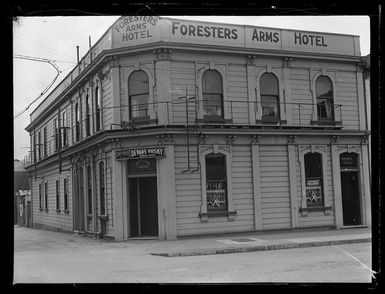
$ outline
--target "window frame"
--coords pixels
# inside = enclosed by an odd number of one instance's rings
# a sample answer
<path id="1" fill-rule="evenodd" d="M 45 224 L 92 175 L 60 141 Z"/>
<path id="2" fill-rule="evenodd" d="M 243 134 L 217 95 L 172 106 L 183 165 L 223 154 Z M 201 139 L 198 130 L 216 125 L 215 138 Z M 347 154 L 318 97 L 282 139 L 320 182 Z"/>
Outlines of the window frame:
<path id="1" fill-rule="evenodd" d="M 330 204 L 329 194 L 328 190 L 328 182 L 327 173 L 328 175 L 327 157 L 330 156 L 330 151 L 327 146 L 323 145 L 298 145 L 299 158 L 300 162 L 301 178 L 301 197 L 300 206 L 299 210 L 302 216 L 307 216 L 308 212 L 317 211 L 324 211 L 324 215 L 329 215 L 332 208 Z M 322 165 L 323 181 L 322 185 L 323 193 L 323 206 L 318 206 L 308 207 L 306 199 L 306 189 L 305 168 L 305 164 L 304 155 L 310 152 L 313 153 L 317 152 L 321 154 L 322 158 Z M 331 168 L 329 165 L 329 173 Z"/>
<path id="2" fill-rule="evenodd" d="M 92 108 L 90 94 L 89 96 L 88 90 L 85 96 L 85 133 L 86 137 L 89 137 L 91 134 L 91 110 Z"/>
<path id="3" fill-rule="evenodd" d="M 266 67 L 258 72 L 255 78 L 252 79 L 255 86 L 252 90 L 255 93 L 249 92 L 250 96 L 256 98 L 251 100 L 254 104 L 255 122 L 260 123 L 267 124 L 272 123 L 287 124 L 287 109 L 286 99 L 284 94 L 284 90 L 285 84 L 282 75 L 281 71 L 275 70 L 270 67 L 272 66 L 266 65 Z M 262 109 L 261 92 L 260 83 L 261 77 L 266 73 L 272 74 L 276 78 L 278 85 L 278 106 L 277 111 L 279 115 L 279 118 L 273 118 L 263 117 Z"/>
<path id="4" fill-rule="evenodd" d="M 59 212 L 60 212 L 60 179 L 58 179 L 55 181 L 56 195 L 56 211 Z"/>
<path id="5" fill-rule="evenodd" d="M 97 81 L 94 93 L 95 94 L 94 96 L 95 114 L 95 131 L 97 132 L 101 130 L 101 122 L 102 124 L 101 117 L 101 105 L 102 101 L 101 96 L 101 86 L 99 82 L 100 81 Z"/>
<path id="6" fill-rule="evenodd" d="M 128 103 L 128 116 L 130 121 L 141 120 L 149 120 L 151 115 L 150 116 L 151 111 L 150 106 L 150 77 L 148 73 L 144 70 L 142 69 L 135 69 L 129 73 L 127 80 Z M 147 79 L 147 92 L 131 94 L 130 83 L 130 79 L 137 73 L 143 73 Z M 134 116 L 133 113 L 132 107 L 139 105 L 146 105 L 146 110 L 145 108 L 146 114 L 144 115 Z M 147 103 L 142 103 L 133 105 L 132 102 L 133 97 L 143 96 L 146 95 L 147 97 Z M 142 110 L 138 110 L 139 112 Z"/>
<path id="7" fill-rule="evenodd" d="M 44 208 L 47 213 L 48 209 L 48 181 L 44 182 Z"/>
<path id="8" fill-rule="evenodd" d="M 216 69 L 206 69 L 202 74 L 201 80 L 202 88 L 202 96 L 203 114 L 203 118 L 206 119 L 224 119 L 225 117 L 224 95 L 224 87 L 223 78 L 220 72 Z M 205 79 L 209 72 L 212 72 L 217 74 L 219 78 L 219 80 L 221 91 L 220 93 L 210 92 L 205 92 L 205 86 L 206 84 Z M 220 104 L 219 106 L 214 106 L 216 107 L 220 107 L 220 115 L 216 114 L 212 115 L 208 114 L 206 114 L 206 108 L 208 107 L 212 107 L 213 106 L 208 106 L 206 105 L 207 101 L 208 100 L 204 97 L 210 95 L 214 95 L 219 96 Z"/>
<path id="9" fill-rule="evenodd" d="M 80 104 L 78 100 L 75 104 L 75 136 L 75 140 L 76 142 L 80 141 L 81 137 L 81 133 L 80 118 Z"/>
<path id="10" fill-rule="evenodd" d="M 279 80 L 277 76 L 274 73 L 270 72 L 265 72 L 260 76 L 259 80 L 260 98 L 260 104 L 257 106 L 260 106 L 261 110 L 261 118 L 263 122 L 268 121 L 279 121 L 281 116 L 281 112 L 280 110 L 281 106 L 280 99 L 280 93 Z M 277 93 L 276 95 L 268 94 L 264 94 L 262 90 L 262 77 L 269 75 L 270 75 L 275 79 L 277 88 L 276 89 Z M 275 107 L 276 112 L 274 116 L 265 116 L 263 112 L 263 106 L 264 102 L 265 104 L 270 103 L 275 103 L 276 105 L 276 109 Z M 265 102 L 263 101 L 263 97 L 273 97 L 275 101 L 276 102 Z"/>
<path id="11" fill-rule="evenodd" d="M 201 222 L 208 222 L 210 217 L 226 217 L 227 215 L 229 221 L 234 221 L 235 219 L 236 212 L 234 208 L 232 193 L 232 157 L 231 152 L 229 148 L 223 147 L 219 147 L 218 145 L 214 145 L 206 149 L 200 151 L 199 158 L 200 162 L 206 163 L 205 159 L 208 154 L 212 153 L 216 154 L 219 153 L 225 156 L 226 169 L 227 185 L 227 211 L 217 211 L 219 212 L 208 211 L 207 206 L 207 193 L 206 184 L 207 186 L 206 177 L 206 164 L 202 164 L 201 169 L 201 177 L 202 181 L 201 190 L 201 209 L 199 215 L 201 219 Z"/>
<path id="12" fill-rule="evenodd" d="M 39 201 L 39 210 L 41 211 L 43 210 L 42 195 L 42 183 L 41 181 L 38 185 L 38 189 Z"/>
<path id="13" fill-rule="evenodd" d="M 327 75 L 321 75 L 323 74 L 316 76 L 315 83 L 315 90 L 317 114 L 317 120 L 320 121 L 335 121 L 334 96 L 334 88 L 332 79 Z M 330 97 L 321 97 L 321 95 L 318 95 L 317 90 L 317 83 L 319 82 L 320 78 L 324 78 L 328 80 L 330 84 L 331 92 L 332 96 Z M 326 101 L 332 102 L 331 104 L 325 103 L 324 105 L 325 109 L 325 113 L 327 113 L 327 105 L 331 105 L 331 113 L 330 117 L 322 117 L 321 118 L 319 109 L 320 105 L 319 100 L 321 100 L 322 99 Z"/>
<path id="14" fill-rule="evenodd" d="M 101 160 L 98 165 L 99 173 L 99 178 L 98 176 L 99 182 L 99 192 L 100 212 L 100 216 L 106 216 L 107 214 L 107 206 L 106 187 L 106 174 L 105 161 L 103 160 Z M 103 165 L 102 167 L 100 166 Z M 103 173 L 103 178 L 102 176 Z M 103 198 L 103 203 L 102 201 Z"/>
<path id="15" fill-rule="evenodd" d="M 38 156 L 38 160 L 41 160 L 42 159 L 41 140 L 41 131 L 40 129 L 37 133 L 37 138 L 38 136 L 37 141 L 38 141 L 37 144 Z"/>
<path id="16" fill-rule="evenodd" d="M 92 168 L 91 164 L 88 164 L 86 167 L 86 183 L 87 193 L 86 191 L 87 199 L 87 214 L 90 216 L 94 215 L 93 214 L 93 196 L 92 173 Z M 84 183 L 83 186 L 84 188 Z"/>
<path id="17" fill-rule="evenodd" d="M 65 213 L 69 213 L 69 194 L 68 196 L 69 190 L 69 182 L 68 177 L 67 177 L 63 179 L 63 185 L 64 203 L 64 211 Z"/>
<path id="18" fill-rule="evenodd" d="M 47 128 L 45 125 L 43 128 L 43 157 L 47 157 L 48 154 L 47 149 Z"/>

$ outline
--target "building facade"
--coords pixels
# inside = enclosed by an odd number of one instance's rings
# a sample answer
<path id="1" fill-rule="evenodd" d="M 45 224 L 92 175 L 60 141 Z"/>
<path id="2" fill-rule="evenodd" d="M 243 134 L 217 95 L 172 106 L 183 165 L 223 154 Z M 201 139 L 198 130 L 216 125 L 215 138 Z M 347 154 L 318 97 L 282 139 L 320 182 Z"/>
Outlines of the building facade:
<path id="1" fill-rule="evenodd" d="M 38 227 L 85 234 L 119 241 L 142 237 L 173 239 L 183 236 L 220 233 L 322 227 L 371 226 L 367 115 L 362 61 L 358 36 L 180 20 L 150 16 L 126 16 L 118 19 L 88 52 L 74 69 L 31 114 L 31 123 L 26 127 L 31 139 L 31 154 L 27 161 L 27 169 L 31 178 L 33 225 Z"/>

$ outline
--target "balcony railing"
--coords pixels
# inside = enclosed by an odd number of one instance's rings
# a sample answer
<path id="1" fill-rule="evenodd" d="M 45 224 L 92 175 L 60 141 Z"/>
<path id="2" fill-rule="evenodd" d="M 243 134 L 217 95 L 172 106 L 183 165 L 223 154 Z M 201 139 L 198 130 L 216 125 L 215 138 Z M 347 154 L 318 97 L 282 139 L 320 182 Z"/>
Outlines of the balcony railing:
<path id="1" fill-rule="evenodd" d="M 60 126 L 59 146 L 55 149 L 55 137 L 47 139 L 47 153 L 48 157 L 62 150 L 91 138 L 103 131 L 131 129 L 135 130 L 147 127 L 162 126 L 186 126 L 188 117 L 188 125 L 200 127 L 222 125 L 222 126 L 253 127 L 257 128 L 261 127 L 300 128 L 315 128 L 342 127 L 343 106 L 339 104 L 333 104 L 327 105 L 328 109 L 319 109 L 324 106 L 307 103 L 280 103 L 273 106 L 271 102 L 267 104 L 261 103 L 230 100 L 217 105 L 191 99 L 187 101 L 183 99 L 171 102 L 161 102 L 100 108 L 95 112 L 76 122 L 69 123 L 65 126 Z M 24 158 L 24 167 L 33 164 L 33 152 Z M 117 114 L 118 110 L 120 119 L 118 123 L 112 121 L 113 113 Z M 210 113 L 204 110 L 209 106 Z M 35 162 L 39 161 L 38 157 Z"/>

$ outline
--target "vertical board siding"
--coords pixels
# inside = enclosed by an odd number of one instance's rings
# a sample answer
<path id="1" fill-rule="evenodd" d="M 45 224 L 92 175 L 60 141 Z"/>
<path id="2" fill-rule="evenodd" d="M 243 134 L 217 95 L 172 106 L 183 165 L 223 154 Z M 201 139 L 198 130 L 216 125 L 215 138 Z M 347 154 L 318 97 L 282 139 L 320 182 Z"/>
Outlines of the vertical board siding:
<path id="1" fill-rule="evenodd" d="M 297 125 L 300 124 L 305 124 L 309 125 L 312 118 L 313 109 L 311 104 L 313 103 L 311 90 L 310 89 L 310 85 L 309 70 L 304 68 L 290 68 L 290 83 L 291 102 L 294 103 L 289 106 L 292 110 L 292 116 L 293 124 Z M 298 105 L 302 103 L 307 105 Z"/>
<path id="2" fill-rule="evenodd" d="M 186 110 L 185 99 L 179 97 L 186 96 L 186 87 L 187 89 L 187 96 L 192 97 L 196 94 L 195 69 L 195 63 L 191 62 L 171 61 L 171 88 L 172 100 L 173 104 L 170 108 L 173 113 L 173 123 L 178 124 L 182 124 L 186 123 Z M 189 103 L 188 111 L 189 119 L 189 123 L 193 123 L 195 120 L 195 106 L 192 99 Z"/>
<path id="3" fill-rule="evenodd" d="M 69 180 L 69 188 L 71 189 L 71 173 L 69 172 L 63 172 L 60 176 L 57 168 L 47 170 L 43 173 L 39 173 L 37 177 L 44 177 L 43 181 L 39 179 L 35 180 L 33 176 L 32 181 L 32 189 L 33 221 L 34 225 L 41 225 L 66 231 L 72 231 L 72 203 L 71 190 L 69 190 L 69 214 L 64 213 L 64 182 L 63 180 L 66 176 Z M 56 212 L 56 180 L 60 179 L 60 212 Z M 48 182 L 48 211 L 44 211 L 44 183 Z M 43 210 L 40 212 L 39 205 L 39 183 L 42 183 L 42 188 Z"/>
<path id="4" fill-rule="evenodd" d="M 357 83 L 357 79 L 356 72 L 341 71 L 337 71 L 337 104 L 342 104 L 342 119 L 343 127 L 349 129 L 359 129 L 359 117 L 358 102 Z M 339 110 L 336 116 L 340 117 Z"/>
<path id="5" fill-rule="evenodd" d="M 227 100 L 232 101 L 228 106 L 230 108 L 229 112 L 234 123 L 243 124 L 248 124 L 249 122 L 248 92 L 247 78 L 246 73 L 246 66 L 243 64 L 229 64 L 227 77 L 228 79 L 227 83 L 228 91 L 227 96 Z"/>
<path id="6" fill-rule="evenodd" d="M 103 126 L 102 126 L 104 130 L 109 129 L 112 122 L 112 114 L 113 110 L 112 105 L 112 99 L 111 78 L 107 78 L 102 81 L 102 100 L 103 118 L 102 123 L 103 121 Z"/>
<path id="7" fill-rule="evenodd" d="M 235 222 L 242 221 L 242 230 L 248 230 L 250 231 L 254 229 L 254 206 L 253 183 L 251 149 L 250 145 L 238 146 L 240 145 L 232 145 L 232 196 L 234 209 L 237 213 L 235 218 Z"/>
<path id="8" fill-rule="evenodd" d="M 260 163 L 261 185 L 262 220 L 262 229 L 276 229 L 291 228 L 291 223 L 289 182 L 288 155 L 287 146 L 272 146 L 260 145 Z"/>
<path id="9" fill-rule="evenodd" d="M 202 223 L 199 216 L 201 204 L 201 177 L 200 172 L 190 173 L 182 173 L 187 167 L 186 146 L 175 146 L 175 166 L 176 188 L 176 202 L 177 236 L 190 235 L 195 235 L 211 233 L 231 232 L 235 230 L 240 231 L 249 231 L 254 229 L 254 215 L 253 202 L 252 179 L 251 153 L 250 146 L 233 146 L 232 161 L 232 196 L 235 210 L 238 211 L 234 221 L 229 221 L 227 217 L 211 217 L 207 223 Z M 196 167 L 196 150 L 195 147 L 191 149 L 193 154 L 190 163 L 192 167 Z"/>

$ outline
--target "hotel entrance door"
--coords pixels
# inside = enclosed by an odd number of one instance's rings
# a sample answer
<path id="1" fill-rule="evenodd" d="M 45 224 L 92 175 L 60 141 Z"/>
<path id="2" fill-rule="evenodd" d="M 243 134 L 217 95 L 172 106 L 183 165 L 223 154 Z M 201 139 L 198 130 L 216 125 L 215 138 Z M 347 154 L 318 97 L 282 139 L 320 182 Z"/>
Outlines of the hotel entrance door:
<path id="1" fill-rule="evenodd" d="M 129 178 L 128 184 L 129 186 L 129 211 L 130 233 L 130 238 L 137 237 L 158 236 L 158 216 L 157 193 L 157 181 L 156 177 L 138 177 L 136 178 Z"/>

